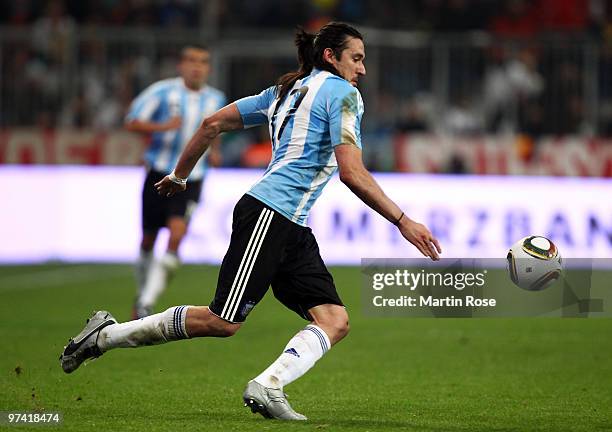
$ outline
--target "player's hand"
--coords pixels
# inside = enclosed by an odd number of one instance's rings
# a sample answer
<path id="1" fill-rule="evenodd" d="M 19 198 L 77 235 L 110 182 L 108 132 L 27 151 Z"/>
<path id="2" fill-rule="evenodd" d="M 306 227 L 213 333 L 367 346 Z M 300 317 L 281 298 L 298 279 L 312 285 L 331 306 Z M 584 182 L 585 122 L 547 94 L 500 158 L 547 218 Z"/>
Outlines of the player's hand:
<path id="1" fill-rule="evenodd" d="M 178 117 L 173 117 L 168 120 L 167 122 L 162 124 L 161 126 L 163 131 L 168 131 L 178 129 L 181 127 L 182 123 L 182 118 L 177 116 Z"/>
<path id="2" fill-rule="evenodd" d="M 441 247 L 438 241 L 431 233 L 427 227 L 410 219 L 407 216 L 402 219 L 398 227 L 403 237 L 411 243 L 425 256 L 430 258 L 435 261 L 440 260 L 439 255 L 442 251 Z"/>
<path id="3" fill-rule="evenodd" d="M 162 180 L 158 182 L 154 185 L 159 195 L 163 196 L 170 197 L 177 193 L 184 191 L 186 188 L 186 184 L 179 184 L 174 182 L 170 180 L 169 176 L 165 176 Z"/>

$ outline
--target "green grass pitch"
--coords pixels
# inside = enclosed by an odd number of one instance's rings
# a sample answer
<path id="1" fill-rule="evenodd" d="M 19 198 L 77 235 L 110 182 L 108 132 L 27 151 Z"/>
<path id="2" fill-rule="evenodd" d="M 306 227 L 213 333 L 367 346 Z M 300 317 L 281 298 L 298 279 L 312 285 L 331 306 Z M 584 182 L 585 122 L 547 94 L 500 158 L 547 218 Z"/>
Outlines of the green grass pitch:
<path id="1" fill-rule="evenodd" d="M 294 408 L 310 417 L 308 422 L 297 424 L 266 420 L 242 407 L 241 395 L 247 381 L 266 367 L 281 351 L 287 341 L 305 322 L 276 302 L 270 292 L 235 337 L 228 339 L 201 339 L 143 348 L 112 351 L 67 376 L 59 366 L 58 356 L 67 339 L 78 332 L 93 309 L 108 309 L 121 321 L 128 319 L 134 291 L 131 267 L 116 265 L 50 265 L 46 266 L 0 267 L 0 411 L 60 411 L 64 419 L 58 430 L 75 431 L 321 431 L 513 431 L 540 430 L 595 431 L 612 430 L 612 319 L 440 319 L 370 318 L 363 315 L 360 302 L 361 278 L 359 268 L 332 268 L 332 273 L 350 313 L 352 330 L 347 339 L 331 350 L 308 374 L 285 389 Z M 162 298 L 158 310 L 174 304 L 205 304 L 212 298 L 218 268 L 207 266 L 186 266 L 181 269 Z M 5 430 L 24 430 L 23 426 L 3 426 Z"/>

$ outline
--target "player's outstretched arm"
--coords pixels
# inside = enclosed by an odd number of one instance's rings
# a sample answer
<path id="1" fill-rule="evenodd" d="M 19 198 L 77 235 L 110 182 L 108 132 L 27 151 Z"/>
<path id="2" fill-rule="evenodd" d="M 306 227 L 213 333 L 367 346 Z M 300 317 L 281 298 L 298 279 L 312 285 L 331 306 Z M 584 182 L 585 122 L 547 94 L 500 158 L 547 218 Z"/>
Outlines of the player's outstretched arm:
<path id="1" fill-rule="evenodd" d="M 211 144 L 218 137 L 220 133 L 233 130 L 242 129 L 243 125 L 242 119 L 235 103 L 226 106 L 204 120 L 181 154 L 178 162 L 174 170 L 170 175 L 165 177 L 159 182 L 154 185 L 160 195 L 171 196 L 186 189 L 186 180 L 196 163 Z"/>
<path id="2" fill-rule="evenodd" d="M 442 250 L 437 239 L 431 233 L 427 227 L 410 219 L 384 192 L 363 164 L 361 151 L 358 147 L 348 144 L 342 144 L 335 147 L 335 154 L 339 168 L 340 180 L 356 195 L 366 204 L 398 227 L 403 236 L 411 243 L 425 256 L 429 257 L 433 260 L 438 260 Z"/>

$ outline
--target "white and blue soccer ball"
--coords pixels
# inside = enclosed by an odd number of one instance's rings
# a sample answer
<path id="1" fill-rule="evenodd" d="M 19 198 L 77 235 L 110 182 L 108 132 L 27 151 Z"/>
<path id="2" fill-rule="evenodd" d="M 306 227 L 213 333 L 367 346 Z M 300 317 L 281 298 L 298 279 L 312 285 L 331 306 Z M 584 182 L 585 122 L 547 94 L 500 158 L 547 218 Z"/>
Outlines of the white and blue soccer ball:
<path id="1" fill-rule="evenodd" d="M 562 258 L 557 248 L 553 242 L 545 237 L 541 236 L 528 236 L 516 242 L 509 250 L 507 256 L 507 268 L 510 278 L 514 284 L 523 289 L 531 291 L 539 291 L 548 287 L 560 278 L 562 270 Z"/>

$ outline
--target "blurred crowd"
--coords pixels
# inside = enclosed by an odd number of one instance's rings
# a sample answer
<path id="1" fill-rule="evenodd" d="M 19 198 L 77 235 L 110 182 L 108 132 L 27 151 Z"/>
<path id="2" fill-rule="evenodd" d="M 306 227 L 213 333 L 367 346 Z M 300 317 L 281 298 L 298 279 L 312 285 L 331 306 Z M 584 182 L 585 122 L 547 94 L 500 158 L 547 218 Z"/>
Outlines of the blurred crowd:
<path id="1" fill-rule="evenodd" d="M 56 25 L 65 26 L 67 30 L 76 24 L 82 25 L 121 26 L 187 26 L 194 27 L 198 25 L 200 17 L 200 10 L 206 1 L 188 0 L 45 0 L 12 0 L 0 3 L 0 22 L 5 25 L 20 26 L 41 25 L 54 19 L 60 18 Z"/>
<path id="2" fill-rule="evenodd" d="M 544 31 L 583 31 L 602 24 L 606 19 L 608 0 L 410 0 L 235 0 L 63 0 L 56 3 L 61 3 L 66 20 L 83 25 L 187 27 L 196 27 L 210 21 L 218 22 L 221 32 L 229 32 L 245 28 L 269 29 L 274 28 L 291 28 L 298 24 L 316 27 L 332 18 L 356 23 L 361 25 L 391 29 L 445 32 L 473 30 L 488 30 L 507 35 L 531 35 Z M 49 0 L 12 0 L 0 3 L 0 20 L 2 24 L 19 26 L 30 25 L 48 17 Z"/>
<path id="3" fill-rule="evenodd" d="M 84 127 L 106 130 L 120 127 L 125 110 L 135 95 L 156 79 L 175 75 L 175 56 L 182 42 L 163 42 L 152 52 L 137 40 L 125 41 L 113 34 L 113 29 L 155 28 L 161 42 L 166 32 L 205 29 L 211 46 L 220 40 L 243 37 L 251 32 L 285 35 L 298 24 L 314 31 L 331 19 L 348 21 L 364 27 L 419 32 L 434 41 L 446 34 L 486 35 L 487 43 L 462 45 L 446 38 L 447 62 L 444 76 L 433 76 L 434 43 L 412 50 L 382 49 L 377 57 L 385 76 L 366 90 L 366 133 L 432 131 L 460 134 L 519 132 L 530 136 L 574 134 L 612 135 L 612 85 L 607 78 L 612 74 L 612 0 L 295 0 L 291 1 L 273 0 L 15 0 L 0 3 L 0 26 L 11 31 L 0 31 L 1 126 Z M 292 61 L 248 60 L 255 73 L 244 80 L 232 79 L 246 71 L 239 58 L 224 69 L 231 75 L 226 93 L 231 100 L 257 90 L 294 65 Z M 27 33 L 27 38 L 19 37 L 19 31 Z"/>
<path id="4" fill-rule="evenodd" d="M 584 30 L 604 19 L 605 0 L 512 0 L 508 1 L 490 0 L 415 0 L 411 1 L 395 0 L 304 0 L 292 2 L 231 0 L 227 2 L 222 18 L 229 28 L 233 25 L 277 27 L 304 23 L 304 16 L 314 26 L 332 17 L 373 27 L 431 32 L 453 32 L 477 30 L 488 30 L 509 35 L 529 35 L 544 31 Z M 249 13 L 232 15 L 231 10 L 239 10 L 243 8 Z M 281 19 L 276 19 L 279 13 Z"/>

